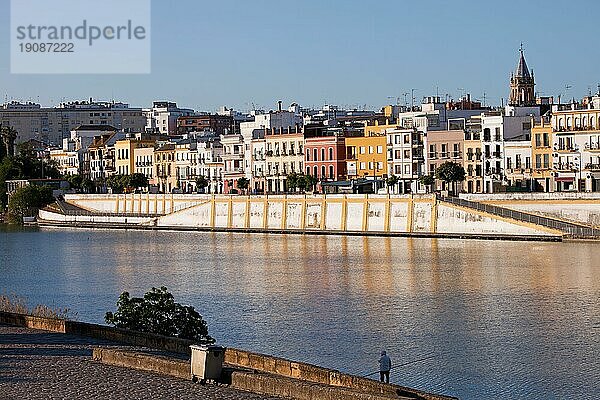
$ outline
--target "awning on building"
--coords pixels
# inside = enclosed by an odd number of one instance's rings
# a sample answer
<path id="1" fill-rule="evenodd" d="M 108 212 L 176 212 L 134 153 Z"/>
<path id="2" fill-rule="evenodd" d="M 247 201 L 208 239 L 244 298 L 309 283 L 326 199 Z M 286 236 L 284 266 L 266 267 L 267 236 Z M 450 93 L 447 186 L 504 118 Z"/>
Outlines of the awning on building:
<path id="1" fill-rule="evenodd" d="M 558 177 L 554 179 L 556 180 L 554 181 L 559 182 L 574 182 L 574 178 L 572 177 Z"/>

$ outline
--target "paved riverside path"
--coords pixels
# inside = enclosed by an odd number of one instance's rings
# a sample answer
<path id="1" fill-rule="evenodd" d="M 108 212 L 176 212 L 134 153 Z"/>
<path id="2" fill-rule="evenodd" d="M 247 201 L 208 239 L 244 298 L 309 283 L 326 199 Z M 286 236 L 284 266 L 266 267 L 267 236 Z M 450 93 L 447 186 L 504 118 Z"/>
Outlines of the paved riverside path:
<path id="1" fill-rule="evenodd" d="M 0 325 L 0 400 L 47 399 L 153 399 L 244 400 L 275 399 L 224 387 L 219 387 L 210 385 L 204 386 L 183 380 L 130 369 L 111 366 L 92 361 L 92 347 L 100 345 L 117 348 L 132 348 L 104 341 L 64 334 Z"/>

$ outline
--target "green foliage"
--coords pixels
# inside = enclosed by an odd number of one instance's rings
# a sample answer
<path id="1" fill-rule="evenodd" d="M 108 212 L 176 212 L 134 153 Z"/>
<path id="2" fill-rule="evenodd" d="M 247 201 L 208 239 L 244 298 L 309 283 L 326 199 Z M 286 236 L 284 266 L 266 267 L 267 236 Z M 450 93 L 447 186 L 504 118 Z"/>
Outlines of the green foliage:
<path id="1" fill-rule="evenodd" d="M 107 178 L 106 181 L 107 186 L 111 188 L 114 193 L 122 193 L 125 191 L 129 191 L 136 188 L 147 187 L 148 185 L 148 181 L 145 175 L 139 173 L 135 173 L 131 175 L 120 175 L 122 174 L 113 175 Z"/>
<path id="2" fill-rule="evenodd" d="M 197 177 L 195 181 L 197 189 L 205 189 L 207 186 L 208 188 L 209 183 L 205 176 L 204 175 L 200 175 L 202 176 Z"/>
<path id="3" fill-rule="evenodd" d="M 316 184 L 317 184 L 318 180 L 314 177 L 310 175 L 305 175 L 301 174 L 303 175 L 299 175 L 298 182 L 298 186 L 301 190 L 308 191 L 314 190 Z"/>
<path id="4" fill-rule="evenodd" d="M 22 223 L 23 217 L 36 215 L 39 209 L 55 201 L 52 191 L 49 187 L 45 186 L 27 185 L 27 186 L 17 189 L 11 196 L 8 206 L 9 222 L 16 223 Z"/>
<path id="5" fill-rule="evenodd" d="M 105 316 L 106 322 L 120 328 L 182 338 L 208 344 L 214 343 L 214 339 L 208 334 L 208 326 L 199 313 L 192 306 L 184 306 L 175 302 L 172 294 L 168 292 L 166 286 L 159 289 L 153 288 L 141 298 L 130 297 L 129 292 L 123 292 L 117 302 L 117 309 L 115 313 L 107 312 Z"/>
<path id="6" fill-rule="evenodd" d="M 250 182 L 247 178 L 243 177 L 242 177 L 238 179 L 237 180 L 237 188 L 241 190 L 247 190 L 249 186 Z"/>
<path id="7" fill-rule="evenodd" d="M 459 164 L 454 162 L 449 161 L 440 165 L 436 170 L 436 177 L 441 180 L 448 183 L 456 182 L 460 182 L 465 181 L 466 173 L 463 167 Z"/>
<path id="8" fill-rule="evenodd" d="M 128 184 L 127 186 L 131 188 L 143 188 L 148 186 L 148 180 L 146 176 L 144 174 L 140 173 L 134 173 L 128 176 Z"/>
<path id="9" fill-rule="evenodd" d="M 82 190 L 83 178 L 81 175 L 69 175 L 64 179 L 66 179 L 72 189 L 77 190 Z"/>
<path id="10" fill-rule="evenodd" d="M 292 191 L 295 191 L 298 187 L 300 175 L 294 172 L 293 172 L 289 174 L 288 173 L 286 181 L 287 183 L 287 188 Z"/>
<path id="11" fill-rule="evenodd" d="M 399 178 L 395 175 L 392 174 L 387 178 L 386 183 L 388 187 L 392 187 L 398 184 L 399 180 Z"/>
<path id="12" fill-rule="evenodd" d="M 420 183 L 426 186 L 430 186 L 434 184 L 435 182 L 435 176 L 432 174 L 428 174 L 430 175 L 425 175 L 420 177 L 419 179 Z"/>
<path id="13" fill-rule="evenodd" d="M 7 190 L 6 181 L 11 179 L 18 174 L 14 160 L 12 157 L 6 157 L 0 161 L 0 211 L 4 211 L 7 206 L 8 202 Z"/>

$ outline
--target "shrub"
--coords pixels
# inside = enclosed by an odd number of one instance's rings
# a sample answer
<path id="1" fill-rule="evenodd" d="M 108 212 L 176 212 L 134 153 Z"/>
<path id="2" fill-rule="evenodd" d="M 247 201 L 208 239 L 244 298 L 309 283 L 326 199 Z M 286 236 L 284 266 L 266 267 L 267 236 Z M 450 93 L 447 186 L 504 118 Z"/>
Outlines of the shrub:
<path id="1" fill-rule="evenodd" d="M 128 292 L 123 292 L 117 302 L 117 309 L 115 313 L 107 312 L 105 318 L 107 323 L 120 328 L 181 338 L 209 344 L 215 341 L 208 333 L 208 326 L 199 313 L 192 306 L 184 306 L 175 302 L 172 294 L 168 292 L 166 286 L 159 289 L 153 288 L 141 298 L 131 297 Z"/>

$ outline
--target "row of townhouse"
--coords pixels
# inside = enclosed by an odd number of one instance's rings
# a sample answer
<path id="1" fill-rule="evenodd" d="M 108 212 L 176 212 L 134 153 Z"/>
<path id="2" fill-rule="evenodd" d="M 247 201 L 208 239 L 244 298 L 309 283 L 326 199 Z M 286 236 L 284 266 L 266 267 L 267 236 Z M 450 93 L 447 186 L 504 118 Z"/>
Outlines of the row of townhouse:
<path id="1" fill-rule="evenodd" d="M 244 134 L 226 130 L 220 135 L 213 131 L 195 132 L 171 138 L 128 134 L 109 126 L 82 126 L 71 132 L 71 137 L 64 140 L 63 148 L 51 150 L 50 155 L 65 175 L 83 174 L 94 180 L 101 180 L 113 174 L 143 173 L 160 192 L 197 192 L 196 179 L 202 176 L 208 180 L 208 193 L 228 193 L 235 189 L 239 178 L 248 178 L 252 193 L 283 193 L 288 191 L 287 176 L 292 173 L 302 173 L 314 176 L 321 183 L 358 180 L 371 181 L 374 190 L 384 188 L 386 178 L 395 175 L 399 181 L 392 191 L 399 193 L 417 193 L 425 190 L 419 179 L 424 175 L 433 174 L 442 163 L 449 161 L 458 163 L 464 167 L 466 175 L 462 190 L 469 193 L 492 193 L 500 191 L 600 191 L 600 96 L 595 96 L 580 105 L 557 106 L 542 117 L 537 108 L 508 106 L 501 110 L 485 111 L 467 118 L 450 120 L 445 130 L 407 127 L 397 122 L 402 119 L 379 116 L 366 118 L 358 125 L 326 124 L 300 125 L 294 113 L 274 119 L 279 112 L 256 116 L 264 122 L 251 124 L 252 131 L 243 130 Z M 435 190 L 445 190 L 444 182 L 436 182 Z"/>

